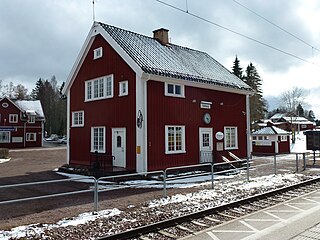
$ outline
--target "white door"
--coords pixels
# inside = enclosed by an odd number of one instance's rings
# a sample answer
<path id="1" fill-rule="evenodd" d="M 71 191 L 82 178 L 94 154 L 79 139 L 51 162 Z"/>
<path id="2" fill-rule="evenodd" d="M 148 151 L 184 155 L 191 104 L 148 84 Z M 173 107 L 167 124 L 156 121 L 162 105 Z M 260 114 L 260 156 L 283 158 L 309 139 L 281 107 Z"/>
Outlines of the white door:
<path id="1" fill-rule="evenodd" d="M 200 163 L 211 162 L 212 162 L 213 158 L 212 153 L 213 155 L 212 149 L 213 151 L 213 145 L 212 128 L 199 128 L 199 136 L 200 154 Z"/>
<path id="2" fill-rule="evenodd" d="M 124 128 L 113 128 L 112 131 L 112 155 L 115 157 L 113 162 L 113 166 L 126 168 L 126 129 Z"/>

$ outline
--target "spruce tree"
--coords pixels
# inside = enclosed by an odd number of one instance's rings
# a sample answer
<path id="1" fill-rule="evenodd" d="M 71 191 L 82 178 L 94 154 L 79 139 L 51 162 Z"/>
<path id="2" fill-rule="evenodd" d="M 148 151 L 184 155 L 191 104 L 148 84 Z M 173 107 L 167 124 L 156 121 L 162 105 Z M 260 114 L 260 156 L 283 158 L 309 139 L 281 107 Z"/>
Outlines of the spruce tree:
<path id="1" fill-rule="evenodd" d="M 240 66 L 240 61 L 237 57 L 237 55 L 234 62 L 233 61 L 232 73 L 241 79 L 243 79 L 243 72 L 241 67 Z"/>
<path id="2" fill-rule="evenodd" d="M 246 73 L 243 79 L 245 83 L 249 85 L 255 92 L 250 98 L 250 113 L 251 123 L 264 118 L 267 112 L 267 104 L 264 98 L 263 97 L 263 93 L 261 88 L 262 86 L 262 80 L 257 71 L 257 70 L 254 65 L 250 62 L 246 69 Z"/>

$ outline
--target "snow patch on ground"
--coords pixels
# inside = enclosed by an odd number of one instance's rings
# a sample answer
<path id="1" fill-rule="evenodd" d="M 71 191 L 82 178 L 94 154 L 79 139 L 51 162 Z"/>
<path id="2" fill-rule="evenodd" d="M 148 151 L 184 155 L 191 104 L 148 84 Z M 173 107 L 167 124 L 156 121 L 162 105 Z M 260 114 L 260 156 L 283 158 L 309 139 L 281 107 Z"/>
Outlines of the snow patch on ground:
<path id="1" fill-rule="evenodd" d="M 3 163 L 7 162 L 11 160 L 11 158 L 7 158 L 9 159 L 0 159 L 0 164 Z"/>
<path id="2" fill-rule="evenodd" d="M 60 221 L 55 224 L 34 224 L 25 226 L 21 226 L 13 228 L 9 231 L 0 231 L 0 239 L 2 240 L 16 239 L 39 235 L 49 229 L 52 229 L 60 227 L 75 226 L 82 224 L 85 224 L 91 221 L 94 221 L 100 218 L 107 218 L 118 215 L 122 212 L 115 208 L 113 209 L 109 209 L 100 211 L 94 214 L 92 213 L 84 213 L 77 216 L 71 219 L 64 219 Z"/>

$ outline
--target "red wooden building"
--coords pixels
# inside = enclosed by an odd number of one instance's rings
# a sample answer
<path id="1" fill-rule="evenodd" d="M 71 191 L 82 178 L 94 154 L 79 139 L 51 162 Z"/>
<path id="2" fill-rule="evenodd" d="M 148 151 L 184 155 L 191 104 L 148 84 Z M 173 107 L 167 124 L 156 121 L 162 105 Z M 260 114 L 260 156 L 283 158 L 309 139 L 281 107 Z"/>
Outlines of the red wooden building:
<path id="1" fill-rule="evenodd" d="M 6 97 L 0 99 L 0 148 L 13 148 L 36 147 L 42 147 L 42 142 L 44 127 L 44 122 L 45 120 L 43 112 L 40 101 L 13 101 Z"/>
<path id="2" fill-rule="evenodd" d="M 227 156 L 229 151 L 242 158 L 248 155 L 248 118 L 249 96 L 252 92 L 251 88 L 206 53 L 169 43 L 168 30 L 164 29 L 155 30 L 153 38 L 102 23 L 95 22 L 92 27 L 70 74 L 64 90 L 68 97 L 68 164 L 88 166 L 95 152 L 114 156 L 113 166 L 139 172 L 161 169 L 174 166 L 195 164 L 211 161 L 221 161 L 223 155 Z"/>
<path id="3" fill-rule="evenodd" d="M 284 130 L 269 124 L 268 126 L 258 130 L 252 133 L 252 154 L 258 154 L 256 155 L 263 154 L 277 154 L 290 153 L 290 133 Z"/>

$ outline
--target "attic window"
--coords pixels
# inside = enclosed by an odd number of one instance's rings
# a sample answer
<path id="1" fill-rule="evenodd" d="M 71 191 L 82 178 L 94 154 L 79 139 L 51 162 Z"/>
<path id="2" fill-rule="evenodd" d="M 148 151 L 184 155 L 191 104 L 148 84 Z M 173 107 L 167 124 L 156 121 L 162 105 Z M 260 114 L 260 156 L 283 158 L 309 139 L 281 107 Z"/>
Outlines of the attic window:
<path id="1" fill-rule="evenodd" d="M 94 59 L 97 59 L 102 57 L 103 55 L 103 48 L 101 47 L 94 49 Z"/>
<path id="2" fill-rule="evenodd" d="M 177 84 L 165 83 L 165 96 L 169 96 L 180 97 L 184 98 L 185 97 L 184 92 L 184 85 Z"/>

